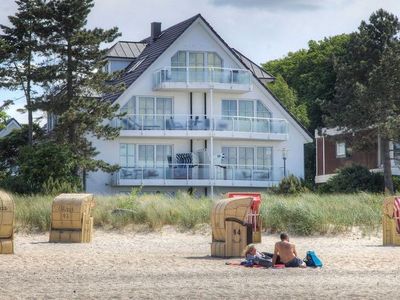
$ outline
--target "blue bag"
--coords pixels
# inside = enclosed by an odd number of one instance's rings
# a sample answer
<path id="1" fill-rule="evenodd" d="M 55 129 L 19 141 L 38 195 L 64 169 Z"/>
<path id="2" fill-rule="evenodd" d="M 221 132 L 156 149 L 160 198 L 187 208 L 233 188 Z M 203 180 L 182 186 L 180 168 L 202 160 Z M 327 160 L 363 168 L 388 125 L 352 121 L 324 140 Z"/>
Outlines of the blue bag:
<path id="1" fill-rule="evenodd" d="M 307 266 L 310 267 L 322 267 L 323 265 L 322 261 L 320 260 L 314 251 L 307 251 L 306 257 L 304 260 Z"/>

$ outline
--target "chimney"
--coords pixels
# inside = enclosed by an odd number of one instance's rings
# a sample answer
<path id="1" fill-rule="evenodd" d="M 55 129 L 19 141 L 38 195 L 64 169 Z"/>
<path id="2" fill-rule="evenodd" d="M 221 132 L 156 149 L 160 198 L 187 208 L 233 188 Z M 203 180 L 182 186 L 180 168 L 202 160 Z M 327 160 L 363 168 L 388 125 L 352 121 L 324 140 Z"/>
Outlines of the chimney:
<path id="1" fill-rule="evenodd" d="M 151 37 L 153 41 L 157 39 L 160 36 L 161 32 L 161 23 L 159 22 L 152 22 L 151 25 Z"/>

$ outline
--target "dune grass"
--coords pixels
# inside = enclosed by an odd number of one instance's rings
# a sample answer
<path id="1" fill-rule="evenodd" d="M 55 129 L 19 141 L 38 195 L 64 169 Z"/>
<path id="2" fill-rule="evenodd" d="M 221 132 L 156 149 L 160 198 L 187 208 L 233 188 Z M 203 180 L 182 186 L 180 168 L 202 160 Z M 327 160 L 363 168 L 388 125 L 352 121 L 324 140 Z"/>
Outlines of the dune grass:
<path id="1" fill-rule="evenodd" d="M 380 228 L 382 195 L 361 193 L 349 195 L 321 195 L 310 193 L 306 193 L 296 196 L 284 196 L 264 194 L 261 209 L 264 228 L 274 232 L 285 231 L 296 234 L 303 235 L 347 232 L 356 227 L 360 228 L 366 233 L 372 233 Z M 107 229 L 121 229 L 129 227 L 141 226 L 151 230 L 156 230 L 165 225 L 172 225 L 184 230 L 192 229 L 199 225 L 210 222 L 210 213 L 213 202 L 210 198 L 195 199 L 186 194 L 178 194 L 174 199 L 160 193 L 156 195 L 150 194 L 139 195 L 134 191 L 131 195 L 100 196 L 96 197 L 96 206 L 93 212 L 95 227 Z M 16 216 L 17 230 L 28 231 L 47 231 L 50 226 L 50 213 L 53 196 L 14 196 L 16 203 Z"/>

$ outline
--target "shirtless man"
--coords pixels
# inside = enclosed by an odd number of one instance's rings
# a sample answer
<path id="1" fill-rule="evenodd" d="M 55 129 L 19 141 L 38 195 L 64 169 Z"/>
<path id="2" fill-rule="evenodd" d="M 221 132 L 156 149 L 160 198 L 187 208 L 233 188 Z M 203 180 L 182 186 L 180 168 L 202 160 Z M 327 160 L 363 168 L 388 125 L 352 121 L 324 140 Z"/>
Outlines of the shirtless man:
<path id="1" fill-rule="evenodd" d="M 275 246 L 273 258 L 272 263 L 273 266 L 275 266 L 277 260 L 278 254 L 281 262 L 285 264 L 285 267 L 300 267 L 305 268 L 306 266 L 304 262 L 300 259 L 297 257 L 297 253 L 295 247 L 295 245 L 289 242 L 289 237 L 286 233 L 282 233 L 280 236 L 281 241 L 276 243 Z"/>

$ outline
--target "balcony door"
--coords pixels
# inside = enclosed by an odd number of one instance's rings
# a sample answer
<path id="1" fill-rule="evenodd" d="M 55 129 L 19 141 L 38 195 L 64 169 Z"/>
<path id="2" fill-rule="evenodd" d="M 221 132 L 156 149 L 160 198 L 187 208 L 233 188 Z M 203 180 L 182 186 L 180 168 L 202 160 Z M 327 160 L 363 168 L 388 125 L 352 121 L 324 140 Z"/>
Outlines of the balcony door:
<path id="1" fill-rule="evenodd" d="M 224 155 L 221 166 L 216 166 L 217 179 L 230 180 L 240 180 L 244 181 L 251 180 L 264 181 L 272 179 L 272 147 L 222 147 L 222 152 Z"/>
<path id="2" fill-rule="evenodd" d="M 254 131 L 259 132 L 270 132 L 270 125 L 272 114 L 264 104 L 259 100 L 222 100 L 221 104 L 222 120 L 229 120 L 229 122 L 225 121 L 221 121 L 217 122 L 217 130 L 232 130 L 246 132 Z"/>
<path id="3" fill-rule="evenodd" d="M 143 121 L 142 129 L 155 130 L 164 129 L 167 119 L 171 117 L 173 109 L 172 104 L 172 98 L 155 97 L 139 97 L 138 110 L 140 115 Z"/>
<path id="4" fill-rule="evenodd" d="M 204 53 L 202 52 L 189 52 L 189 82 L 204 82 L 205 80 L 205 60 Z"/>

